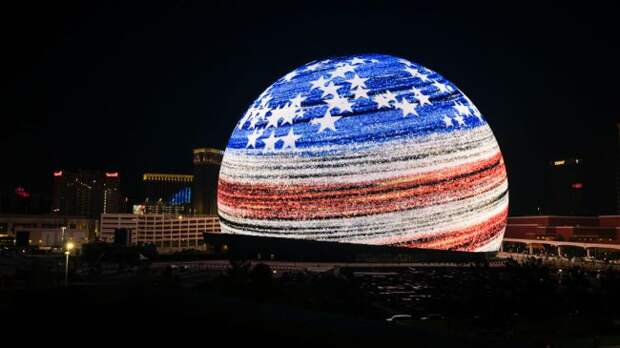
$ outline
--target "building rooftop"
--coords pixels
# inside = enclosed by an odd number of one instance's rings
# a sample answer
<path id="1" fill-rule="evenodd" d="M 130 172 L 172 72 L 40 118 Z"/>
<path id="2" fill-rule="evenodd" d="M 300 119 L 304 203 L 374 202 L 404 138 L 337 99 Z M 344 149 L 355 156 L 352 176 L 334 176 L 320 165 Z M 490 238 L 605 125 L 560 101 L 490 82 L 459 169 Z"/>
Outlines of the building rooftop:
<path id="1" fill-rule="evenodd" d="M 192 182 L 193 178 L 193 175 L 185 174 L 176 174 L 156 173 L 147 173 L 143 174 L 143 181 L 173 181 L 188 182 Z"/>

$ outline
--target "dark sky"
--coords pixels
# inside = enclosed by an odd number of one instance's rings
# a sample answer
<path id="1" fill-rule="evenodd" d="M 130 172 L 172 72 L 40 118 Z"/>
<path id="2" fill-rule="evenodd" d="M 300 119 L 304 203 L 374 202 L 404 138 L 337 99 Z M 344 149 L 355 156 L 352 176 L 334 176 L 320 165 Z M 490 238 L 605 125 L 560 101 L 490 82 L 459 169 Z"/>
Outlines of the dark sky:
<path id="1" fill-rule="evenodd" d="M 305 62 L 335 55 L 362 53 L 385 53 L 409 59 L 439 72 L 462 89 L 486 116 L 502 148 L 508 169 L 511 194 L 511 214 L 533 213 L 542 195 L 544 162 L 567 156 L 584 158 L 590 170 L 588 186 L 595 211 L 610 212 L 614 203 L 615 122 L 619 116 L 618 61 L 618 31 L 613 7 L 589 2 L 574 6 L 517 2 L 511 5 L 469 6 L 463 2 L 438 6 L 410 1 L 339 2 L 332 0 L 273 6 L 261 1 L 250 7 L 240 2 L 200 2 L 172 1 L 165 5 L 154 2 L 70 2 L 24 3 L 0 11 L 2 30 L 3 82 L 8 84 L 0 105 L 0 144 L 3 168 L 0 183 L 4 187 L 22 185 L 34 191 L 50 191 L 53 168 L 82 168 L 120 170 L 129 193 L 139 174 L 146 171 L 191 172 L 191 148 L 201 146 L 223 148 L 236 122 L 259 93 L 278 78 Z"/>

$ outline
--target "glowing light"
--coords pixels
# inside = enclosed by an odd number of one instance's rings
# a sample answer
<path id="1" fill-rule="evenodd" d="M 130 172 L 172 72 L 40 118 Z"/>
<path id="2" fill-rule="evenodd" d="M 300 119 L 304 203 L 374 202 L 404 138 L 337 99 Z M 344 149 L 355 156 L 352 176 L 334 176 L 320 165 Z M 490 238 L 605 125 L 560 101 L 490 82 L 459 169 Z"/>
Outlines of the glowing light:
<path id="1" fill-rule="evenodd" d="M 105 176 L 109 178 L 115 177 L 113 178 L 119 177 L 119 173 L 117 172 L 107 172 L 106 171 Z"/>
<path id="2" fill-rule="evenodd" d="M 186 182 L 191 183 L 193 179 L 193 175 L 171 174 L 149 173 L 144 173 L 143 176 L 143 181 L 175 181 Z"/>
<path id="3" fill-rule="evenodd" d="M 53 176 L 58 177 L 62 176 L 63 175 L 63 171 L 55 171 L 54 173 L 53 171 Z"/>
<path id="4" fill-rule="evenodd" d="M 559 161 L 555 161 L 553 162 L 555 166 L 560 166 L 565 164 L 565 160 L 557 160 Z"/>
<path id="5" fill-rule="evenodd" d="M 70 250 L 74 249 L 75 246 L 73 242 L 69 242 L 67 243 L 66 244 L 66 250 L 68 251 L 72 251 Z"/>
<path id="6" fill-rule="evenodd" d="M 189 187 L 185 187 L 180 190 L 173 195 L 169 200 L 170 205 L 171 204 L 187 204 L 191 203 L 191 188 Z"/>
<path id="7" fill-rule="evenodd" d="M 16 187 L 15 189 L 15 193 L 21 198 L 28 198 L 30 197 L 30 193 L 26 191 L 23 187 Z"/>
<path id="8" fill-rule="evenodd" d="M 144 215 L 145 209 L 145 205 L 133 205 L 132 210 L 133 214 L 140 215 Z"/>
<path id="9" fill-rule="evenodd" d="M 437 73 L 411 62 L 390 56 L 373 54 L 338 58 L 310 63 L 295 70 L 273 84 L 254 101 L 234 129 L 223 157 L 218 186 L 218 208 L 223 232 L 262 236 L 322 240 L 356 243 L 473 251 L 498 251 L 505 229 L 508 204 L 508 184 L 502 154 L 490 128 L 470 99 L 455 86 Z"/>
<path id="10" fill-rule="evenodd" d="M 583 188 L 583 184 L 578 182 L 576 183 L 571 184 L 571 187 L 575 189 L 581 189 Z"/>

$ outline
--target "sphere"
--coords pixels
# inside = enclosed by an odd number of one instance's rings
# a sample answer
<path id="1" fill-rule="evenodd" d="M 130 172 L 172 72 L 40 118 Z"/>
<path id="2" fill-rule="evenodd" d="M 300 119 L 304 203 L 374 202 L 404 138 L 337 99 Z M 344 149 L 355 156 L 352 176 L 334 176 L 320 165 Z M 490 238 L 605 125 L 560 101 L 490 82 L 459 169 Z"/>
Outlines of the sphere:
<path id="1" fill-rule="evenodd" d="M 474 104 L 453 84 L 434 71 L 404 59 L 381 54 L 367 54 L 314 61 L 292 71 L 267 88 L 250 106 L 233 131 L 223 157 L 218 184 L 218 207 L 222 232 L 247 235 L 465 251 L 496 251 L 500 246 L 506 225 L 508 204 L 508 186 L 506 170 L 500 149 L 490 127 Z"/>

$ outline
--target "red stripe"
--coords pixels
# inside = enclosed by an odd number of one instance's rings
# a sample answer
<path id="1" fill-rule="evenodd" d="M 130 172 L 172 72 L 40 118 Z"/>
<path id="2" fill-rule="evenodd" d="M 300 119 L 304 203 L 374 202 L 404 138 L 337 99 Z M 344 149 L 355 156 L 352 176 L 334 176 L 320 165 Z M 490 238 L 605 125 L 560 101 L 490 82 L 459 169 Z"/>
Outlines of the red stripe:
<path id="1" fill-rule="evenodd" d="M 469 251 L 473 251 L 487 244 L 497 236 L 506 226 L 508 211 L 507 208 L 501 212 L 478 224 L 462 229 L 444 232 L 436 232 L 425 234 L 427 237 L 420 238 L 420 234 L 416 234 L 416 239 L 407 242 L 395 244 L 398 246 L 417 248 Z"/>
<path id="2" fill-rule="evenodd" d="M 251 184 L 237 183 L 220 180 L 218 190 L 218 199 L 221 209 L 229 215 L 260 219 L 302 219 L 344 217 L 386 213 L 417 207 L 440 204 L 473 196 L 497 186 L 506 180 L 506 172 L 500 152 L 488 159 L 456 167 L 423 174 L 350 184 L 295 185 L 289 186 L 270 184 Z M 476 171 L 480 172 L 468 176 L 458 177 Z"/>

